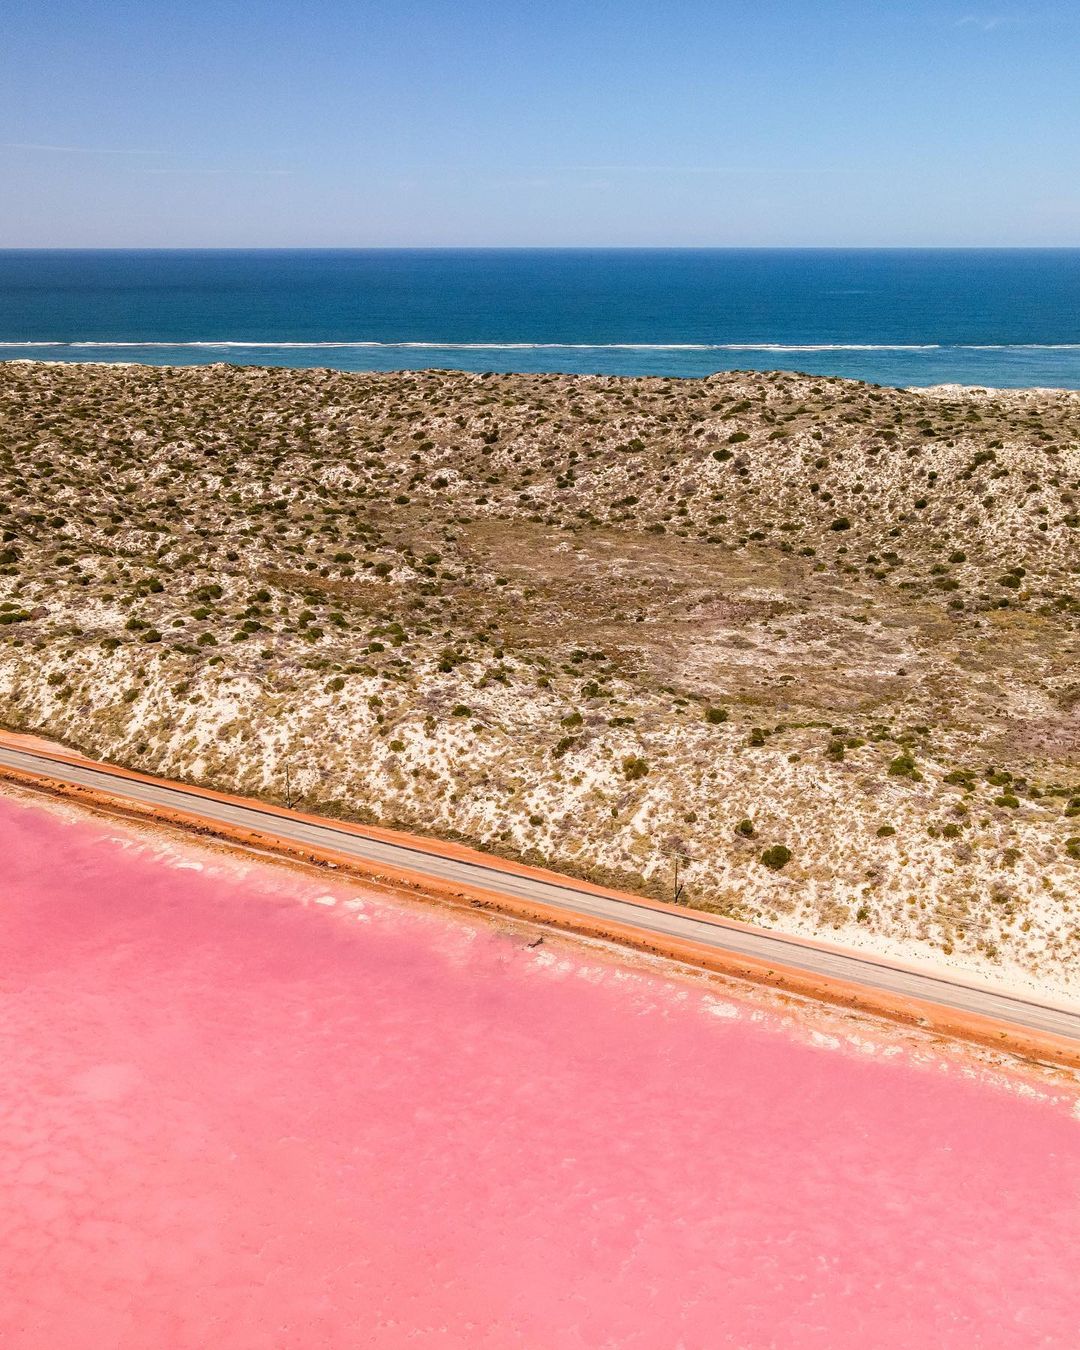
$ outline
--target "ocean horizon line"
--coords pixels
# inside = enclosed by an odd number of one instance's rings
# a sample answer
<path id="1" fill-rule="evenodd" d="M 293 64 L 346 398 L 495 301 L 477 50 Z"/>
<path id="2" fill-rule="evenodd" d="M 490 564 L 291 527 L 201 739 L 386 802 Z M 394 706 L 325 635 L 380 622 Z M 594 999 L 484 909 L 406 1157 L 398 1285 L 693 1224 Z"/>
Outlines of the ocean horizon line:
<path id="1" fill-rule="evenodd" d="M 0 245 L 0 254 L 121 254 L 167 253 L 186 254 L 383 253 L 819 253 L 1080 253 L 1080 243 L 1055 244 L 471 244 L 175 245 Z"/>
<path id="2" fill-rule="evenodd" d="M 240 349 L 269 350 L 398 349 L 495 351 L 500 350 L 695 351 L 798 352 L 841 352 L 1000 351 L 1080 351 L 1080 342 L 1040 343 L 825 343 L 726 342 L 722 343 L 611 343 L 447 341 L 427 340 L 382 341 L 378 340 L 274 341 L 225 339 L 181 340 L 20 340 L 0 340 L 0 349 Z"/>

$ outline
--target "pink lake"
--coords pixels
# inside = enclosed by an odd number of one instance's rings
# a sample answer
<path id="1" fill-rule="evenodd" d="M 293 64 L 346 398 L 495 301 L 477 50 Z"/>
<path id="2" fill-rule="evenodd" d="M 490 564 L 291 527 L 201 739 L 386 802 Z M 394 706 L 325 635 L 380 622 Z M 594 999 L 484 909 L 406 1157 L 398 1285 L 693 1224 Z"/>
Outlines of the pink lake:
<path id="1" fill-rule="evenodd" d="M 1080 1125 L 1067 1090 L 1001 1074 L 883 1027 L 833 1039 L 804 1015 L 596 948 L 501 924 L 407 902 L 14 797 L 0 797 L 0 1344 L 32 1350 L 332 1347 L 818 1347 L 822 1349 L 1080 1346 L 1075 1264 L 1080 1247 Z"/>

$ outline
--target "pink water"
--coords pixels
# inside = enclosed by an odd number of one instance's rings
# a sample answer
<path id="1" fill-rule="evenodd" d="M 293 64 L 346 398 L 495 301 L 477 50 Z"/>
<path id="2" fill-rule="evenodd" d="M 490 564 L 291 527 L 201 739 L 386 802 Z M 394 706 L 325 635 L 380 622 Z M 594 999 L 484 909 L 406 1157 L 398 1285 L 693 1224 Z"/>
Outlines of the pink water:
<path id="1" fill-rule="evenodd" d="M 0 1343 L 43 1349 L 186 1347 L 721 1347 L 1069 1347 L 1080 1344 L 1074 1265 L 1080 1246 L 1080 1125 L 1056 1095 L 1030 1096 L 890 1045 L 885 1031 L 876 1053 L 817 1047 L 771 1012 L 561 940 L 529 948 L 530 934 L 437 909 L 390 903 L 263 864 L 232 860 L 0 797 Z"/>

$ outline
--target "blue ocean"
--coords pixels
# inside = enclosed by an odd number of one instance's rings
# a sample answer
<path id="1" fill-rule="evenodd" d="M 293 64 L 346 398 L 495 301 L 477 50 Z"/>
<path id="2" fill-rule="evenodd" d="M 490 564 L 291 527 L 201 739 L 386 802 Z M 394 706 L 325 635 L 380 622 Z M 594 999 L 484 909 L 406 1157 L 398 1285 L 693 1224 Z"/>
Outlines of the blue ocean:
<path id="1" fill-rule="evenodd" d="M 233 363 L 366 370 L 436 367 L 488 371 L 549 371 L 694 377 L 728 369 L 793 370 L 852 377 L 890 385 L 1080 386 L 1080 250 L 518 250 L 0 251 L 0 356 L 9 359 L 132 361 L 158 364 Z"/>

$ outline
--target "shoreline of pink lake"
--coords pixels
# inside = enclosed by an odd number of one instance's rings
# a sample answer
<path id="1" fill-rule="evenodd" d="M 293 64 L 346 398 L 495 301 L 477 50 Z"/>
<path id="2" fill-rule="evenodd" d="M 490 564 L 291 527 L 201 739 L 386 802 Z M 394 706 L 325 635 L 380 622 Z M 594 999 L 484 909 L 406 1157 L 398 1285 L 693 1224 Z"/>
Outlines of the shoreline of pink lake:
<path id="1" fill-rule="evenodd" d="M 863 1020 L 859 1037 L 827 1036 L 758 996 L 565 938 L 537 939 L 532 929 L 375 895 L 352 886 L 11 795 L 0 795 L 0 1343 L 25 1350 L 461 1347 L 863 1350 L 1063 1347 L 1080 1344 L 1074 1270 L 1080 1239 L 1080 1125 L 1073 1088 L 1001 1073 Z"/>

